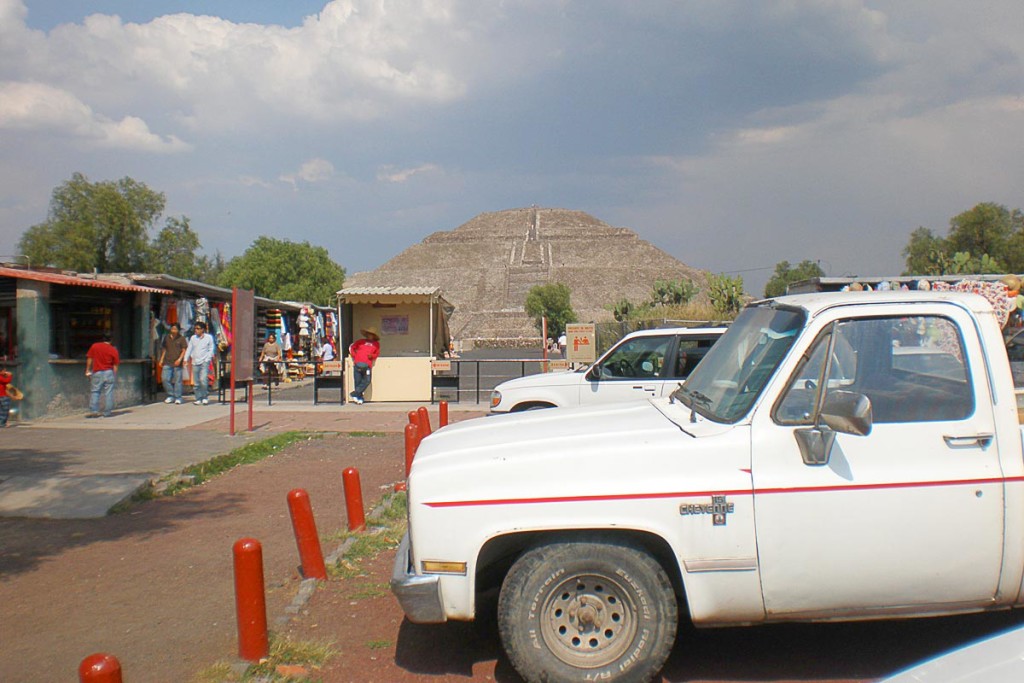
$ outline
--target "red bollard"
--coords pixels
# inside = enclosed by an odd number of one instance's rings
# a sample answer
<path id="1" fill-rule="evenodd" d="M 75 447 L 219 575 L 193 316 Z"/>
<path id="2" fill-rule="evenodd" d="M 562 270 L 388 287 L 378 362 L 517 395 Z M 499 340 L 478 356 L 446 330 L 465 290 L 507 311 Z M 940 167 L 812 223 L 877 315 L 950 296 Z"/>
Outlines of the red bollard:
<path id="1" fill-rule="evenodd" d="M 251 538 L 241 538 L 233 545 L 236 603 L 239 644 L 239 656 L 246 661 L 257 661 L 268 655 L 269 650 L 264 583 L 262 549 L 258 540 Z"/>
<path id="2" fill-rule="evenodd" d="M 408 420 L 409 424 L 419 425 L 418 411 L 409 411 L 408 416 Z"/>
<path id="3" fill-rule="evenodd" d="M 116 657 L 103 653 L 95 653 L 83 659 L 79 666 L 78 670 L 80 683 L 122 683 L 122 672 L 120 664 Z"/>
<path id="4" fill-rule="evenodd" d="M 448 402 L 443 400 L 439 402 L 439 429 L 448 425 L 449 423 L 449 407 Z"/>
<path id="5" fill-rule="evenodd" d="M 286 494 L 294 533 L 302 566 L 302 572 L 305 577 L 323 580 L 327 580 L 327 574 L 309 496 L 304 489 L 295 489 Z"/>
<path id="6" fill-rule="evenodd" d="M 344 470 L 343 475 L 343 483 L 348 521 L 348 527 L 350 531 L 357 531 L 365 528 L 365 518 L 361 488 L 358 470 L 351 467 Z"/>
<path id="7" fill-rule="evenodd" d="M 418 436 L 418 426 L 413 424 L 408 424 L 405 428 L 405 467 L 406 477 L 408 478 L 416 451 L 419 443 Z"/>
<path id="8" fill-rule="evenodd" d="M 431 429 L 427 407 L 421 407 L 417 410 L 418 418 L 419 435 L 420 441 L 431 434 Z"/>

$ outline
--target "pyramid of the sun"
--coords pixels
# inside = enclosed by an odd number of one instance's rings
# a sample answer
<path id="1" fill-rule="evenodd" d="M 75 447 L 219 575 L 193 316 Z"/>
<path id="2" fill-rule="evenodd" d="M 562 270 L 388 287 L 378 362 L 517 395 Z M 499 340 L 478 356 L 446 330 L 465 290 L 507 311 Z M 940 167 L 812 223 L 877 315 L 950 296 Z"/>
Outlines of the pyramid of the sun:
<path id="1" fill-rule="evenodd" d="M 613 227 L 581 211 L 532 207 L 481 214 L 453 230 L 437 232 L 410 247 L 375 270 L 352 275 L 346 280 L 345 287 L 388 286 L 440 286 L 446 299 L 456 307 L 449 323 L 453 338 L 460 340 L 505 340 L 511 344 L 520 339 L 539 338 L 539 331 L 523 309 L 526 296 L 533 285 L 562 282 L 570 288 L 572 305 L 580 321 L 610 321 L 610 306 L 623 298 L 637 303 L 648 299 L 655 280 L 688 278 L 703 288 L 707 273 L 690 267 L 643 240 L 630 229 Z"/>

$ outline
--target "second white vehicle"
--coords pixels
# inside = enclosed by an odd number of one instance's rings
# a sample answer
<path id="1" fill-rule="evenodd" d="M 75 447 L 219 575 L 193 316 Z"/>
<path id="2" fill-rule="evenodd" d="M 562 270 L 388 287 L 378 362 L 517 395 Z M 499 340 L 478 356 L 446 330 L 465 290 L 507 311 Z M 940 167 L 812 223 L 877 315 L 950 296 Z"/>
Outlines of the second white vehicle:
<path id="1" fill-rule="evenodd" d="M 505 413 L 544 408 L 577 406 L 645 399 L 667 395 L 683 382 L 703 356 L 724 332 L 726 328 L 667 328 L 638 331 L 625 336 L 593 364 L 579 370 L 531 375 L 503 382 L 496 387 L 491 396 L 491 413 Z"/>

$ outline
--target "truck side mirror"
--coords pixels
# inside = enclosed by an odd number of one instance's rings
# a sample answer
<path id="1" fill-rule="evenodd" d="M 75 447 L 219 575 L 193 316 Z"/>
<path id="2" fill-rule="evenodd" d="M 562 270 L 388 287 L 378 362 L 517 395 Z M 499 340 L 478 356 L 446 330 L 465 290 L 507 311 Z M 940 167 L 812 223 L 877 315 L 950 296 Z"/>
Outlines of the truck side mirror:
<path id="1" fill-rule="evenodd" d="M 872 427 L 872 412 L 870 398 L 860 393 L 845 391 L 834 391 L 827 396 L 820 413 L 820 420 L 825 423 L 824 427 L 817 425 L 813 427 L 795 430 L 794 434 L 798 444 L 803 462 L 810 466 L 819 466 L 828 464 L 837 433 L 842 433 L 863 436 L 870 434 Z"/>
<path id="2" fill-rule="evenodd" d="M 869 435 L 872 429 L 873 419 L 872 408 L 870 400 L 866 395 L 855 392 L 845 391 L 835 391 L 828 394 L 822 407 L 820 415 L 821 420 L 827 425 L 837 432 L 861 436 Z"/>
<path id="3" fill-rule="evenodd" d="M 586 372 L 586 379 L 592 381 L 596 381 L 602 379 L 602 368 L 599 364 L 595 364 Z"/>

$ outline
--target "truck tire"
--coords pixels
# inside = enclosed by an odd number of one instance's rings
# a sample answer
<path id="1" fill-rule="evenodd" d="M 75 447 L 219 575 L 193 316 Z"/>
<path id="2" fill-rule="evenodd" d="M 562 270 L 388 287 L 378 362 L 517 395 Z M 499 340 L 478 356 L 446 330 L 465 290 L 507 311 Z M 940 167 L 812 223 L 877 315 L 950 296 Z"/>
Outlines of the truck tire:
<path id="1" fill-rule="evenodd" d="M 616 683 L 645 683 L 659 673 L 674 644 L 679 610 L 671 582 L 662 567 L 646 552 L 622 543 L 596 542 L 555 542 L 532 549 L 518 558 L 505 577 L 498 603 L 498 626 L 503 645 L 514 667 L 528 682 L 577 683 L 582 680 L 612 681 Z"/>

